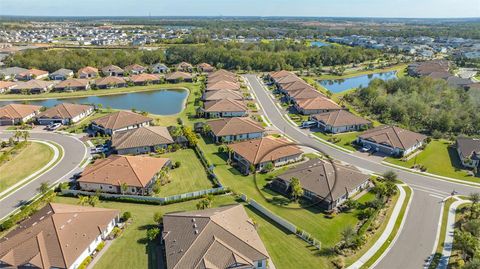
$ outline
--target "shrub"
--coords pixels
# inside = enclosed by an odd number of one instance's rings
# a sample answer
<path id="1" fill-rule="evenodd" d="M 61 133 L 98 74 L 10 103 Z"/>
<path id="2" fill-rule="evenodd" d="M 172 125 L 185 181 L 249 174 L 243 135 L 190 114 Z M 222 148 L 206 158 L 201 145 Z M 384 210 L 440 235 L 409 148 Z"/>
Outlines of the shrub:
<path id="1" fill-rule="evenodd" d="M 97 246 L 95 250 L 97 251 L 95 252 L 100 252 L 104 247 L 105 246 L 105 242 L 103 241 L 101 242 L 100 242 L 98 246 Z"/>
<path id="2" fill-rule="evenodd" d="M 333 264 L 336 268 L 341 269 L 345 267 L 345 262 L 343 257 L 339 256 L 335 258 L 332 261 Z"/>
<path id="3" fill-rule="evenodd" d="M 131 212 L 127 211 L 123 213 L 122 218 L 125 222 L 126 221 L 129 220 L 132 216 Z"/>
<path id="4" fill-rule="evenodd" d="M 116 238 L 121 235 L 122 231 L 119 227 L 114 227 L 111 233 L 112 234 L 114 238 Z"/>
<path id="5" fill-rule="evenodd" d="M 79 269 L 86 269 L 88 265 L 89 265 L 92 260 L 92 257 L 91 256 L 87 256 L 83 262 L 82 262 L 78 268 Z"/>
<path id="6" fill-rule="evenodd" d="M 176 161 L 174 164 L 174 165 L 175 168 L 179 168 L 181 166 L 181 162 L 180 161 Z"/>

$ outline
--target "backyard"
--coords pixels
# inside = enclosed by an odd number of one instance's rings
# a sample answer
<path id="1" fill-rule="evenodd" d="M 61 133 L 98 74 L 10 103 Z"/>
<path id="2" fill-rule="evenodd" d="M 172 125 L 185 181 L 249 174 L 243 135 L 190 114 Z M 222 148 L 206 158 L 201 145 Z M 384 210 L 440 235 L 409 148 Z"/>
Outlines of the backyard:
<path id="1" fill-rule="evenodd" d="M 352 132 L 336 134 L 328 134 L 320 132 L 315 132 L 314 135 L 320 138 L 339 146 L 348 150 L 355 151 L 356 151 L 356 149 L 352 144 L 352 143 L 357 137 L 362 132 Z"/>

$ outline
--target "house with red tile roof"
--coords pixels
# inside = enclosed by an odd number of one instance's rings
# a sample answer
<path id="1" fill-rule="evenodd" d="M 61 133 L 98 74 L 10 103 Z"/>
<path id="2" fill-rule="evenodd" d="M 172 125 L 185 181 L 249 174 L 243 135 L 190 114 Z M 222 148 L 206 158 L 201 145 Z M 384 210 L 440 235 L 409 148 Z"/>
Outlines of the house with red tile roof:
<path id="1" fill-rule="evenodd" d="M 36 116 L 40 112 L 41 106 L 22 104 L 15 104 L 13 103 L 0 107 L 0 125 L 13 125 L 23 123 L 25 123 Z"/>

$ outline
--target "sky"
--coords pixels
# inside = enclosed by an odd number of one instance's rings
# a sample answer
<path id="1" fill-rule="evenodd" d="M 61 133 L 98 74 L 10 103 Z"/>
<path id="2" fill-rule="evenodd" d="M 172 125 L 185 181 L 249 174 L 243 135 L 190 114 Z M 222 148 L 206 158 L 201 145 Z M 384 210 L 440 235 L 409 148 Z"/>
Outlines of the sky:
<path id="1" fill-rule="evenodd" d="M 238 0 L 234 1 L 230 0 L 82 0 L 78 1 L 70 0 L 0 0 L 0 15 L 54 16 L 187 16 L 298 16 L 321 17 L 385 17 L 418 18 L 437 18 L 480 17 L 480 0 Z"/>

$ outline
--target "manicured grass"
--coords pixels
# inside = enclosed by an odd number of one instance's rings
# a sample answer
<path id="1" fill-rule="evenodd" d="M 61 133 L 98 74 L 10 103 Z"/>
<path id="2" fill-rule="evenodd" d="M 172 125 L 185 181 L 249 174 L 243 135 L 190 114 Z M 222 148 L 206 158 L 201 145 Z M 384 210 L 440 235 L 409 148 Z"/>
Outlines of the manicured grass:
<path id="1" fill-rule="evenodd" d="M 64 126 L 61 130 L 66 132 L 73 133 L 82 133 L 87 126 L 94 120 L 116 111 L 117 110 L 111 109 L 105 109 L 101 108 L 103 109 L 98 109 L 92 114 L 75 124 L 67 126 Z"/>
<path id="2" fill-rule="evenodd" d="M 387 72 L 392 71 L 397 71 L 397 75 L 402 78 L 405 74 L 405 72 L 407 65 L 405 64 L 401 64 L 395 66 L 384 68 L 378 68 L 370 70 L 362 70 L 350 72 L 346 72 L 345 74 L 341 76 L 333 75 L 323 75 L 316 77 L 313 78 L 316 80 L 337 79 L 342 79 L 354 77 L 362 75 L 366 75 L 370 74 Z"/>
<path id="3" fill-rule="evenodd" d="M 336 134 L 327 134 L 320 132 L 315 132 L 314 135 L 327 141 L 332 138 L 336 138 L 340 139 L 339 142 L 335 143 L 334 144 L 344 148 L 348 150 L 355 151 L 356 151 L 356 149 L 352 144 L 352 143 L 357 137 L 361 132 L 352 132 Z"/>
<path id="4" fill-rule="evenodd" d="M 392 241 L 396 236 L 399 231 L 402 221 L 405 216 L 408 203 L 412 194 L 412 190 L 407 186 L 403 187 L 406 193 L 406 196 L 399 215 L 395 223 L 395 224 L 394 228 L 386 241 L 374 255 L 360 268 L 370 268 L 385 251 L 389 246 L 392 242 Z"/>
<path id="5" fill-rule="evenodd" d="M 450 142 L 445 140 L 432 140 L 422 152 L 405 162 L 400 159 L 392 158 L 387 158 L 386 161 L 390 163 L 408 168 L 412 168 L 416 162 L 416 164 L 425 166 L 428 170 L 426 172 L 442 176 L 454 178 L 472 182 L 480 183 L 480 178 L 470 176 L 469 173 L 461 168 L 461 163 L 455 148 L 452 147 Z"/>
<path id="6" fill-rule="evenodd" d="M 450 199 L 446 200 L 443 206 L 443 215 L 441 216 L 442 220 L 440 230 L 439 238 L 435 253 L 430 264 L 429 269 L 433 269 L 437 268 L 438 264 L 439 263 L 442 256 L 442 251 L 443 251 L 446 234 L 448 215 L 449 209 L 451 205 L 455 200 L 456 199 L 448 198 Z"/>
<path id="7" fill-rule="evenodd" d="M 71 98 L 91 96 L 101 96 L 117 94 L 134 92 L 138 92 L 151 91 L 162 89 L 174 89 L 189 88 L 192 83 L 179 83 L 177 84 L 155 84 L 144 86 L 136 86 L 120 88 L 108 89 L 91 90 L 70 92 L 52 92 L 32 95 L 18 94 L 4 94 L 0 95 L 0 100 L 37 100 L 55 98 Z"/>
<path id="8" fill-rule="evenodd" d="M 180 167 L 170 170 L 169 173 L 171 182 L 161 187 L 158 196 L 162 197 L 202 190 L 213 188 L 212 182 L 208 178 L 207 174 L 202 164 L 193 149 L 183 149 L 175 152 L 163 154 L 160 156 L 163 157 L 170 158 L 173 165 L 177 160 L 181 163 Z"/>
<path id="9" fill-rule="evenodd" d="M 35 142 L 30 142 L 26 147 L 21 149 L 8 161 L 0 166 L 0 192 L 4 191 L 11 186 L 27 177 L 42 168 L 53 158 L 54 154 L 53 150 L 48 146 L 44 144 Z"/>

